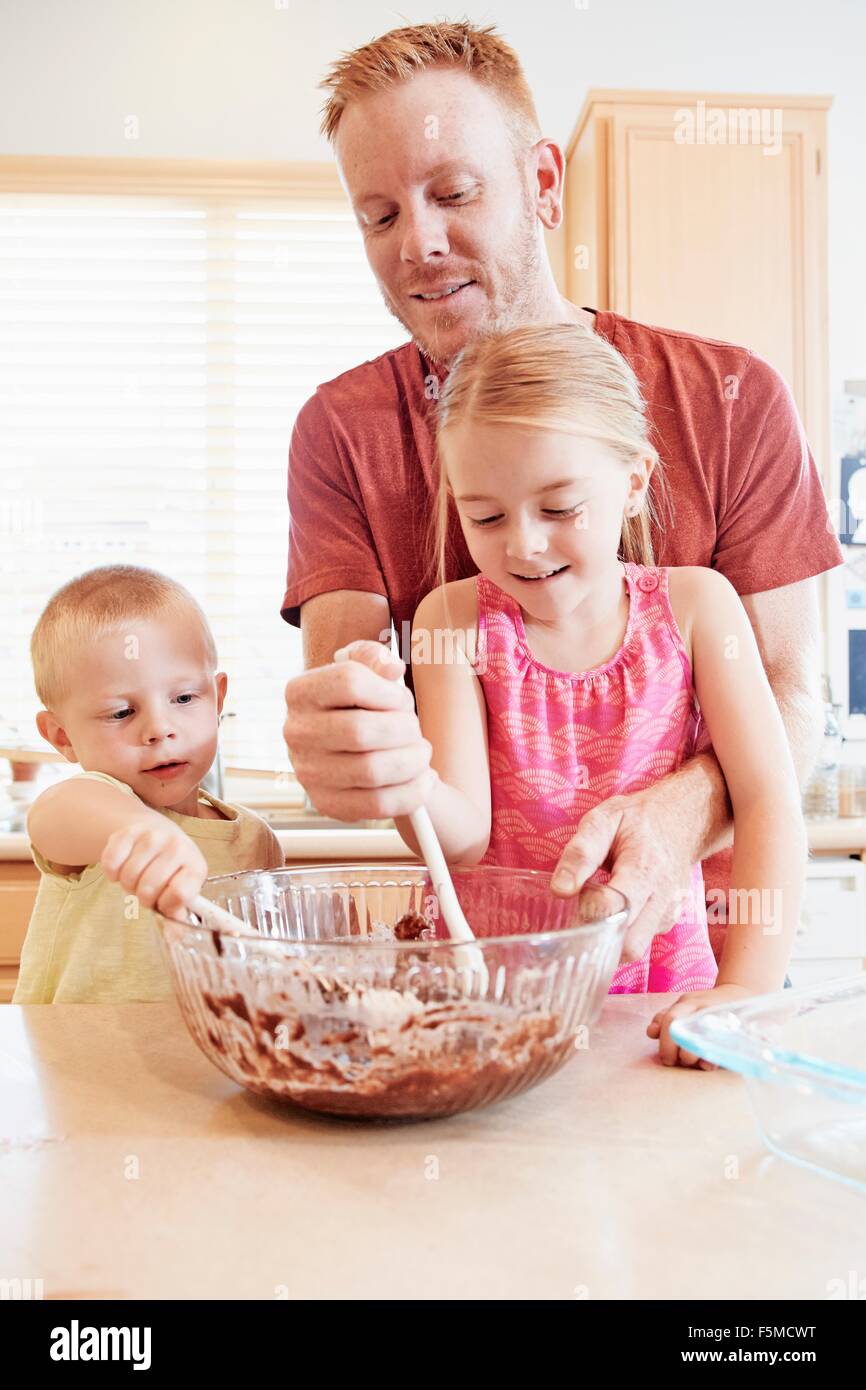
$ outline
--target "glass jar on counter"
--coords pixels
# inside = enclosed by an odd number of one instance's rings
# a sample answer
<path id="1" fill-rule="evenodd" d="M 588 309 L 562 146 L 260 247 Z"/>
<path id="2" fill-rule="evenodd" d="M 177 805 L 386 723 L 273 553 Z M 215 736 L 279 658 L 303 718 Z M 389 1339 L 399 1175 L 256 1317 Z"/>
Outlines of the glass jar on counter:
<path id="1" fill-rule="evenodd" d="M 815 820 L 834 819 L 840 815 L 839 798 L 839 773 L 841 761 L 842 741 L 840 726 L 841 704 L 825 702 L 825 726 L 821 752 L 802 797 L 803 812 L 806 818 Z"/>
<path id="2" fill-rule="evenodd" d="M 866 817 L 866 738 L 843 738 L 839 772 L 839 817 Z"/>
<path id="3" fill-rule="evenodd" d="M 18 809 L 10 794 L 12 781 L 11 766 L 5 758 L 0 757 L 0 834 L 13 832 L 18 829 Z"/>

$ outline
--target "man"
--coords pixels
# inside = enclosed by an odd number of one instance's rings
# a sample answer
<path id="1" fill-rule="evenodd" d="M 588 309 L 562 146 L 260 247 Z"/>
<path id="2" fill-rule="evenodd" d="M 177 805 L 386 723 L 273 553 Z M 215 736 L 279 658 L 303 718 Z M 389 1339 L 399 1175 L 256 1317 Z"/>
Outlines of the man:
<path id="1" fill-rule="evenodd" d="M 419 742 L 414 704 L 381 640 L 394 620 L 399 634 L 434 581 L 425 562 L 435 480 L 433 429 L 438 386 L 458 351 L 475 336 L 526 323 L 567 321 L 585 325 L 614 343 L 637 373 L 661 447 L 674 509 L 652 541 L 658 565 L 708 565 L 722 571 L 742 596 L 784 721 L 801 782 L 810 770 L 821 739 L 816 575 L 843 562 L 791 396 L 777 372 L 742 348 L 654 328 L 570 304 L 556 289 L 542 236 L 562 219 L 563 155 L 555 143 L 541 137 L 532 98 L 514 52 L 490 29 L 460 23 L 398 29 L 336 62 L 323 85 L 330 93 L 323 122 L 364 237 L 366 253 L 386 303 L 414 340 L 321 386 L 297 417 L 289 464 L 290 548 L 283 618 L 302 626 L 306 671 L 287 685 L 286 741 L 297 775 L 321 812 L 348 820 L 405 814 L 420 803 L 429 784 L 429 744 Z M 622 958 L 638 959 L 655 933 L 671 926 L 690 865 L 731 844 L 731 810 L 721 769 L 710 748 L 644 792 L 610 799 L 586 814 L 560 862 L 576 889 L 602 864 L 634 908 Z M 475 573 L 454 514 L 451 519 L 452 579 Z M 708 888 L 725 887 L 730 855 L 704 867 Z M 334 664 L 333 653 L 351 642 L 350 661 Z"/>

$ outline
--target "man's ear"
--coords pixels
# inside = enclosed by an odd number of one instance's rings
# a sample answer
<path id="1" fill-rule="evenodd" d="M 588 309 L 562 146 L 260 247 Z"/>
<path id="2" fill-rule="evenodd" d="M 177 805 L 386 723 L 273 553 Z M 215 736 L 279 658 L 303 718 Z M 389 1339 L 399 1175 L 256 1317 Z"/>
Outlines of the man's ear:
<path id="1" fill-rule="evenodd" d="M 223 672 L 218 672 L 215 677 L 217 700 L 217 708 L 218 716 L 221 715 L 227 689 L 227 674 Z"/>
<path id="2" fill-rule="evenodd" d="M 552 140 L 543 139 L 535 145 L 535 186 L 533 190 L 537 215 L 546 229 L 553 230 L 561 224 L 563 214 L 564 172 L 564 160 L 562 152 L 558 145 Z"/>
<path id="3" fill-rule="evenodd" d="M 39 732 L 68 762 L 77 763 L 78 759 L 66 732 L 51 711 L 41 710 L 36 717 L 36 724 Z"/>

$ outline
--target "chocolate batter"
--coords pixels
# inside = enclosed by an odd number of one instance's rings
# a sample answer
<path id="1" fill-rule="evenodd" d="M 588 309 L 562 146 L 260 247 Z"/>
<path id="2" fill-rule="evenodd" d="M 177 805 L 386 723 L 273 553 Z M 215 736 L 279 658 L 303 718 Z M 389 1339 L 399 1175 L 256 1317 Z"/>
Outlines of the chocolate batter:
<path id="1" fill-rule="evenodd" d="M 287 959 L 273 976 L 251 977 L 248 965 L 220 958 L 221 987 L 202 991 L 201 1000 L 211 1020 L 204 1031 L 197 1019 L 190 1019 L 194 1034 L 228 1074 L 254 1092 L 316 1110 L 345 1116 L 419 1118 L 445 1116 L 514 1094 L 555 1071 L 572 1054 L 572 1035 L 547 1004 L 547 970 L 509 963 L 509 983 L 501 998 L 475 998 L 451 956 L 423 950 L 424 937 L 432 938 L 436 929 L 421 913 L 408 911 L 391 927 L 369 923 L 370 948 L 358 970 L 359 959 L 341 951 L 312 953 L 302 962 Z M 388 951 L 387 942 L 419 941 L 420 951 Z M 348 922 L 350 936 L 356 940 L 358 923 Z"/>

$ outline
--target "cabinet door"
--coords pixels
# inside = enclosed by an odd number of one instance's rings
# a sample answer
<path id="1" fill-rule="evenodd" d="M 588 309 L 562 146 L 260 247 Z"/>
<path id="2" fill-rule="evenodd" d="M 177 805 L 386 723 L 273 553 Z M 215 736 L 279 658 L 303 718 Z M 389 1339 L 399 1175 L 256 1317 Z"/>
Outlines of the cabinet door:
<path id="1" fill-rule="evenodd" d="M 2 864 L 0 875 L 0 1003 L 7 1003 L 11 1000 L 18 974 L 20 955 L 35 900 L 38 884 L 38 873 L 34 866 Z"/>
<path id="2" fill-rule="evenodd" d="M 725 143 L 709 143 L 713 107 L 711 98 L 692 107 L 656 104 L 623 106 L 611 112 L 608 227 L 610 236 L 609 279 L 612 309 L 640 321 L 746 345 L 778 368 L 794 394 L 819 462 L 826 464 L 826 326 L 824 313 L 826 268 L 823 150 L 825 115 L 821 110 L 754 108 L 758 124 L 729 125 Z M 712 127 L 720 139 L 720 123 Z"/>

